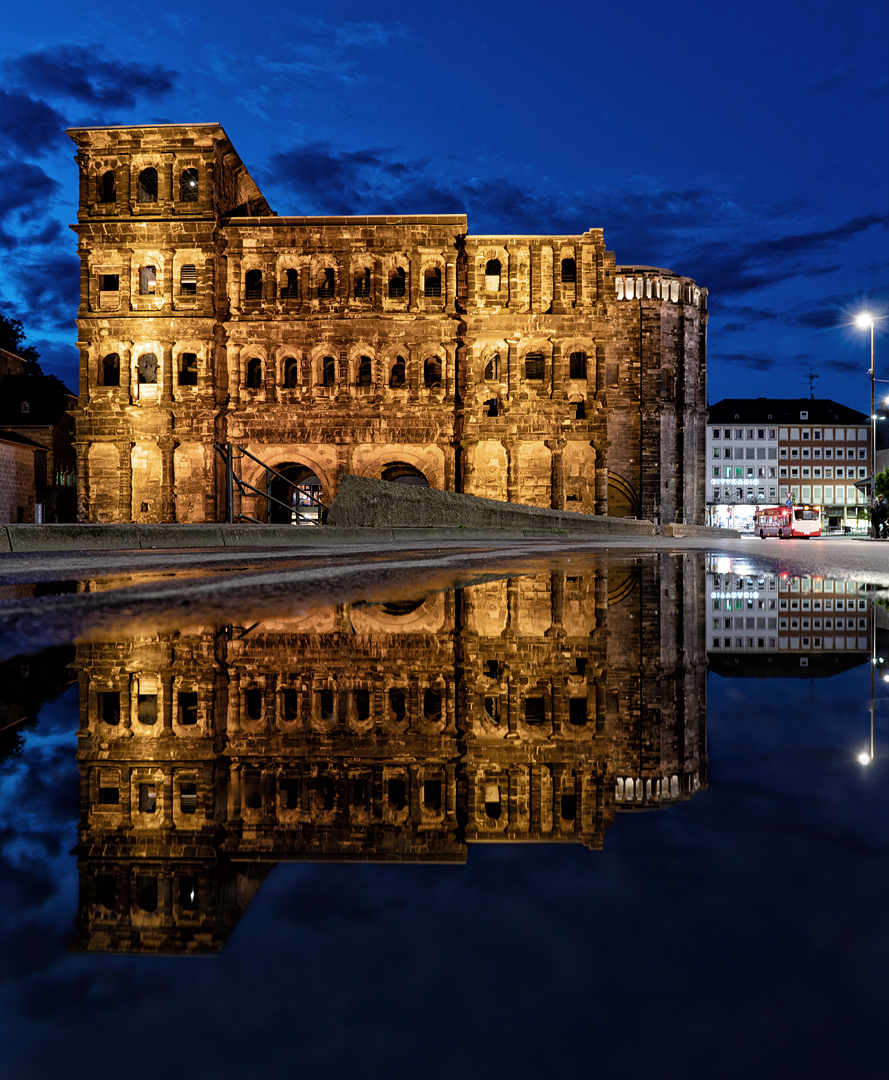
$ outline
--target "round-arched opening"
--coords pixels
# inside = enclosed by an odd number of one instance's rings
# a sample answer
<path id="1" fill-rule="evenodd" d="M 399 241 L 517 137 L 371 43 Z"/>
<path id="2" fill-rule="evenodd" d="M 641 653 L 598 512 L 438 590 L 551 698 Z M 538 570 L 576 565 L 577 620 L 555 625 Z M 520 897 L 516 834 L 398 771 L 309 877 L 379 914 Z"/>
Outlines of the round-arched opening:
<path id="1" fill-rule="evenodd" d="M 385 466 L 380 479 L 390 482 L 429 488 L 429 481 L 420 470 L 409 464 L 401 462 L 396 462 Z"/>
<path id="2" fill-rule="evenodd" d="M 309 525 L 320 524 L 322 509 L 319 501 L 322 495 L 322 485 L 320 480 L 311 468 L 300 463 L 286 463 L 274 466 L 279 475 L 271 474 L 270 495 L 278 502 L 270 502 L 268 519 L 269 523 L 284 524 Z M 257 487 L 263 487 L 262 480 L 256 482 Z"/>

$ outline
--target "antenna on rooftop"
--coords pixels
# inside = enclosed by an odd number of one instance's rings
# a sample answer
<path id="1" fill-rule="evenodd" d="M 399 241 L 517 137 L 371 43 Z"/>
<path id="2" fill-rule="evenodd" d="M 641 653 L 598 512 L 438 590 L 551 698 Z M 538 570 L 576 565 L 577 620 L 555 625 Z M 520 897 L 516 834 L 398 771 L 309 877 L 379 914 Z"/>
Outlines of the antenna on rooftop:
<path id="1" fill-rule="evenodd" d="M 814 401 L 814 380 L 820 377 L 818 374 L 811 372 L 804 375 L 803 377 L 809 381 L 810 399 Z"/>

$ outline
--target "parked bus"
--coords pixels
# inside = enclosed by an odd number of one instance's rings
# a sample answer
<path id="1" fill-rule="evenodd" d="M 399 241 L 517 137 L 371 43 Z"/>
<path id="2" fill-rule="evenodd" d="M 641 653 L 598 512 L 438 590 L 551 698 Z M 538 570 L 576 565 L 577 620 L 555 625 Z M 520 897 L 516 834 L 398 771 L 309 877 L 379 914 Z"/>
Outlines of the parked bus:
<path id="1" fill-rule="evenodd" d="M 754 532 L 761 538 L 768 536 L 776 536 L 780 539 L 796 537 L 807 538 L 821 535 L 822 527 L 821 506 L 801 505 L 788 507 L 782 506 L 757 509 L 754 514 Z"/>

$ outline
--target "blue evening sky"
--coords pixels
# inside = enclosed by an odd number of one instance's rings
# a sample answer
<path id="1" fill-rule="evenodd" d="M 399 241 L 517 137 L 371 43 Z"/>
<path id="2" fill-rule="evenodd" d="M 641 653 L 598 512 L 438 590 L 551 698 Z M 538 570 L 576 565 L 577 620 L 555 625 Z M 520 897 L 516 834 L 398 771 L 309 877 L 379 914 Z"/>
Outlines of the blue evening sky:
<path id="1" fill-rule="evenodd" d="M 305 2 L 255 4 L 199 0 L 178 6 L 34 0 L 6 7 L 0 55 L 0 247 L 5 251 L 0 310 L 22 320 L 47 369 L 76 386 L 75 326 L 78 285 L 75 237 L 66 227 L 76 218 L 77 174 L 65 126 L 220 121 L 278 213 L 467 212 L 471 233 L 577 233 L 599 226 L 619 262 L 667 266 L 710 289 L 709 394 L 711 402 L 726 396 L 804 396 L 808 370 L 819 374 L 815 392 L 869 412 L 868 342 L 849 322 L 863 308 L 889 316 L 889 196 L 889 4 L 884 0 L 805 0 L 578 2 L 447 3 Z M 877 333 L 877 377 L 889 379 L 889 337 Z"/>

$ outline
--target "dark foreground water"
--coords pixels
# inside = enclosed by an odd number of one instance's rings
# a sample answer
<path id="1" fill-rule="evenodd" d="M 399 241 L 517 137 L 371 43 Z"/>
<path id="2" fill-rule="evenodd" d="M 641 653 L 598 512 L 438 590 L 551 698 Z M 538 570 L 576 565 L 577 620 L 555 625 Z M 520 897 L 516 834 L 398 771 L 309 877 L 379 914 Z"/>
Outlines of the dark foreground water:
<path id="1" fill-rule="evenodd" d="M 138 622 L 2 666 L 2 1070 L 8 1080 L 154 1074 L 191 1080 L 316 1075 L 338 1078 L 545 1076 L 867 1079 L 886 1076 L 889 696 L 887 618 L 866 585 L 784 577 L 743 560 L 660 556 L 558 563 L 423 596 L 416 587 L 374 600 L 245 607 L 239 622 L 151 620 L 141 608 Z"/>

